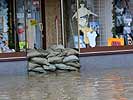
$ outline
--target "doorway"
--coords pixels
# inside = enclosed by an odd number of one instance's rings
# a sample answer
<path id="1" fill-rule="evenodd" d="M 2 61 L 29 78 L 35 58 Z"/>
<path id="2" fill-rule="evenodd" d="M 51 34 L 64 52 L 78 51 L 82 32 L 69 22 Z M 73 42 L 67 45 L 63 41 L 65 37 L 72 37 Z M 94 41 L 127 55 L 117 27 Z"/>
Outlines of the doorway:
<path id="1" fill-rule="evenodd" d="M 43 27 L 46 27 L 42 25 L 46 24 L 45 23 L 45 15 L 43 14 L 46 14 L 42 12 L 46 11 L 44 9 L 44 1 L 42 0 L 28 0 L 24 1 L 26 2 L 26 21 L 27 27 L 26 31 L 27 35 L 28 48 L 34 49 L 33 48 L 39 49 L 40 48 L 45 48 L 45 47 L 44 43 L 45 45 L 44 36 L 45 38 L 44 33 L 45 33 Z M 43 6 L 43 11 L 42 9 Z"/>

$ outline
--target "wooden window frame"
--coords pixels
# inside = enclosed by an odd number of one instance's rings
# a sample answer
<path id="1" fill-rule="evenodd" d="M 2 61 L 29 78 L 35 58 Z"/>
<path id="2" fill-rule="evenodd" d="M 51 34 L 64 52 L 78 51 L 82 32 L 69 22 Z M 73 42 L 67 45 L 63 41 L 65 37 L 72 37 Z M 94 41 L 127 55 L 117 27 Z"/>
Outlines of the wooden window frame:
<path id="1" fill-rule="evenodd" d="M 27 53 L 25 52 L 15 52 L 13 53 L 0 53 L 0 62 L 4 62 L 15 61 L 20 61 L 27 60 Z"/>
<path id="2" fill-rule="evenodd" d="M 127 46 L 104 46 L 100 47 L 88 48 L 80 48 L 80 56 L 95 56 L 106 55 L 121 54 L 126 54 L 133 53 L 133 46 L 129 45 Z"/>

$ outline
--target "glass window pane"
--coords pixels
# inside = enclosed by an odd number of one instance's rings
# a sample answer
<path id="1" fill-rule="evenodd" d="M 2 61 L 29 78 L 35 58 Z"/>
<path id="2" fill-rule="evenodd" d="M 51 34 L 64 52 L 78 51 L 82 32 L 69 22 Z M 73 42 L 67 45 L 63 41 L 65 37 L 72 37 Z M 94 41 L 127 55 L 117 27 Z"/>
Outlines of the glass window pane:
<path id="1" fill-rule="evenodd" d="M 9 42 L 10 44 L 9 39 L 9 37 L 8 36 L 10 31 L 8 30 L 10 29 L 9 26 L 10 26 L 9 23 L 10 18 L 9 17 L 10 13 L 9 15 L 10 7 L 9 9 L 9 4 L 8 0 L 1 0 L 0 3 L 0 53 L 14 52 L 15 50 L 9 48 Z"/>
<path id="2" fill-rule="evenodd" d="M 86 46 L 85 48 L 89 48 L 105 46 L 120 46 L 133 45 L 133 37 L 132 26 L 133 20 L 132 22 L 133 14 L 133 9 L 132 11 L 133 5 L 132 7 L 133 1 L 121 0 L 78 0 L 79 4 L 77 5 L 79 6 L 77 12 L 78 10 L 78 18 L 75 14 L 74 16 L 76 20 L 78 20 L 78 27 L 80 35 L 80 37 L 83 36 L 82 41 Z M 80 48 L 83 48 L 81 45 Z M 76 11 L 75 12 L 76 14 Z"/>
<path id="3" fill-rule="evenodd" d="M 77 48 L 77 50 L 79 46 L 79 42 L 78 27 L 78 21 L 76 17 L 78 15 L 77 10 L 77 0 L 66 0 L 66 1 L 64 0 L 64 24 L 65 30 L 64 28 L 65 34 L 65 41 L 66 45 L 65 43 L 66 47 L 75 48 Z M 83 46 L 84 48 L 84 44 L 80 44 Z M 82 36 L 79 38 L 83 38 Z"/>
<path id="4" fill-rule="evenodd" d="M 30 0 L 26 0 L 26 10 L 27 8 L 26 12 L 27 10 L 26 16 L 26 20 L 27 28 L 26 32 L 27 36 L 28 48 L 32 49 L 35 48 L 42 48 L 42 29 L 43 31 L 41 16 L 41 0 L 33 0 L 35 1 Z"/>
<path id="5" fill-rule="evenodd" d="M 16 0 L 16 23 L 17 21 L 16 25 L 17 29 L 16 36 L 17 34 L 16 38 L 16 42 L 18 43 L 20 51 L 24 51 L 26 48 L 26 35 L 25 26 L 26 28 L 25 23 L 25 0 Z"/>

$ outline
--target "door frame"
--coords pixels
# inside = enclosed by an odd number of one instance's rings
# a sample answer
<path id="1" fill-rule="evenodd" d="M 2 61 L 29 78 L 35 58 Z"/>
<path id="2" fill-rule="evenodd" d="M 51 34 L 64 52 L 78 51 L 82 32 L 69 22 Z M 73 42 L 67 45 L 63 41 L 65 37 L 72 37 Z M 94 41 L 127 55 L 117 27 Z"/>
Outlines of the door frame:
<path id="1" fill-rule="evenodd" d="M 42 36 L 42 43 L 43 41 L 42 45 L 43 49 L 46 49 L 46 26 L 45 13 L 45 0 L 41 0 L 41 4 L 42 18 L 43 27 Z"/>

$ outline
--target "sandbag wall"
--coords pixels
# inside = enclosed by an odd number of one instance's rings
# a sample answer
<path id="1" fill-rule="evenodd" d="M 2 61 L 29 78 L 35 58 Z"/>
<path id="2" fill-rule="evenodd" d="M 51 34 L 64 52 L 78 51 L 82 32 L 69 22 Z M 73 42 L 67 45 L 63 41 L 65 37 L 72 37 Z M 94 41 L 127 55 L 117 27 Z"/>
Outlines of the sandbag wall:
<path id="1" fill-rule="evenodd" d="M 28 61 L 29 59 L 28 67 L 28 71 L 30 72 L 41 73 L 54 72 L 63 70 L 64 71 L 78 71 L 80 69 L 80 65 L 78 55 L 78 51 L 77 51 L 74 49 L 69 48 L 65 48 L 61 45 L 55 46 L 57 45 L 54 45 L 50 47 L 46 50 L 41 49 L 35 50 L 36 49 L 32 50 L 28 50 Z"/>

